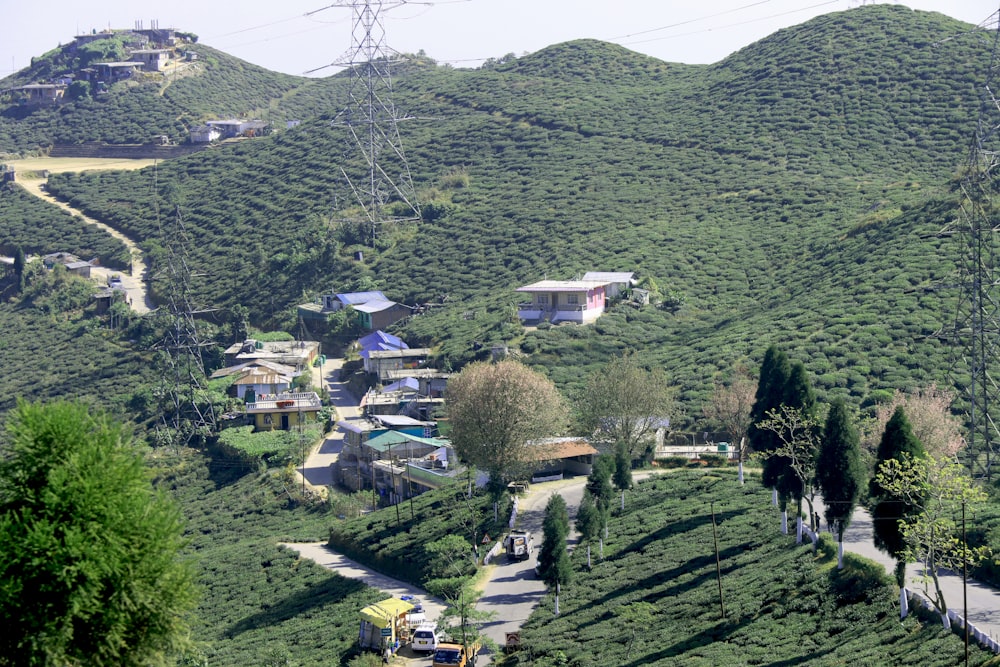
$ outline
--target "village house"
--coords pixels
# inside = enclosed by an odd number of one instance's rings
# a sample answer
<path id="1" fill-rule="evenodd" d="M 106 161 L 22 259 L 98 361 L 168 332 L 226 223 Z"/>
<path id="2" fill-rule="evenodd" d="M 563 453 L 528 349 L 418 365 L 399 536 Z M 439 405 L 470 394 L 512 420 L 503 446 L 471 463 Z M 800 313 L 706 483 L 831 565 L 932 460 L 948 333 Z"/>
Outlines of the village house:
<path id="1" fill-rule="evenodd" d="M 531 459 L 536 464 L 531 475 L 532 482 L 560 479 L 566 474 L 577 475 L 589 475 L 592 470 L 593 462 L 600 453 L 586 438 L 574 437 L 559 437 L 536 440 L 528 443 L 531 448 Z"/>
<path id="2" fill-rule="evenodd" d="M 266 123 L 260 120 L 230 119 L 225 120 L 214 120 L 206 121 L 206 125 L 216 129 L 220 132 L 222 138 L 225 139 L 239 137 L 247 137 L 260 136 L 264 134 L 267 127 Z"/>
<path id="3" fill-rule="evenodd" d="M 367 359 L 367 353 L 375 351 L 402 350 L 409 347 L 401 338 L 384 332 L 380 330 L 377 330 L 364 336 L 357 341 L 360 356 Z"/>
<path id="4" fill-rule="evenodd" d="M 448 440 L 433 437 L 437 422 L 419 420 L 401 415 L 372 415 L 366 420 L 340 421 L 337 426 L 345 433 L 344 447 L 334 468 L 334 479 L 350 490 L 375 489 L 386 505 L 444 484 L 454 472 L 456 458 Z"/>
<path id="5" fill-rule="evenodd" d="M 608 299 L 616 299 L 621 297 L 635 286 L 635 274 L 632 272 L 586 272 L 581 279 L 583 281 L 589 281 L 606 282 L 605 292 Z"/>
<path id="6" fill-rule="evenodd" d="M 131 52 L 129 56 L 132 61 L 137 61 L 142 63 L 142 70 L 154 72 L 159 72 L 164 70 L 171 57 L 172 50 L 168 49 L 139 49 Z"/>
<path id="7" fill-rule="evenodd" d="M 297 373 L 308 369 L 319 355 L 320 343 L 313 341 L 260 341 L 253 339 L 248 339 L 243 342 L 234 344 L 225 350 L 224 354 L 227 365 L 234 366 L 240 363 L 256 361 L 267 361 L 293 367 Z"/>
<path id="8" fill-rule="evenodd" d="M 88 279 L 91 277 L 91 270 L 95 263 L 94 261 L 85 261 L 70 253 L 65 252 L 49 253 L 42 257 L 43 265 L 46 269 L 52 270 L 56 264 L 60 264 L 64 266 L 69 273 Z"/>
<path id="9" fill-rule="evenodd" d="M 607 294 L 606 289 L 611 282 L 606 280 L 589 280 L 570 281 L 544 280 L 532 284 L 517 288 L 517 292 L 530 295 L 532 301 L 518 305 L 518 317 L 524 322 L 533 322 L 548 321 L 554 323 L 566 321 L 581 324 L 592 323 L 604 313 Z"/>
<path id="10" fill-rule="evenodd" d="M 218 140 L 223 136 L 219 129 L 212 126 L 203 124 L 192 127 L 189 131 L 190 143 L 210 143 Z"/>
<path id="11" fill-rule="evenodd" d="M 232 389 L 237 397 L 248 402 L 254 402 L 259 395 L 275 394 L 288 392 L 297 373 L 294 367 L 278 363 L 260 360 L 241 364 L 217 370 L 210 375 L 214 379 L 224 377 L 237 376 L 232 385 Z"/>
<path id="12" fill-rule="evenodd" d="M 412 309 L 402 304 L 386 300 L 380 301 L 371 301 L 354 306 L 361 326 L 368 330 L 374 330 L 384 328 L 412 314 Z"/>
<path id="13" fill-rule="evenodd" d="M 142 61 L 122 61 L 118 62 L 112 62 L 94 63 L 93 67 L 96 73 L 96 80 L 108 83 L 126 79 L 131 77 L 134 73 L 142 69 L 143 65 Z"/>
<path id="14" fill-rule="evenodd" d="M 28 106 L 36 106 L 53 105 L 57 104 L 63 100 L 67 85 L 63 83 L 48 83 L 44 84 L 30 84 L 13 88 L 10 91 L 21 94 L 21 98 L 22 103 Z"/>
<path id="15" fill-rule="evenodd" d="M 246 402 L 246 414 L 252 421 L 255 431 L 290 430 L 301 424 L 314 423 L 318 420 L 318 416 L 322 406 L 320 398 L 315 392 L 288 392 L 276 394 L 256 395 L 254 402 Z"/>
<path id="16" fill-rule="evenodd" d="M 399 370 L 415 370 L 421 368 L 426 364 L 431 351 L 430 348 L 384 350 L 375 350 L 361 353 L 364 363 L 364 368 L 366 372 L 376 375 L 380 382 L 393 381 L 400 378 L 389 379 L 388 372 Z"/>

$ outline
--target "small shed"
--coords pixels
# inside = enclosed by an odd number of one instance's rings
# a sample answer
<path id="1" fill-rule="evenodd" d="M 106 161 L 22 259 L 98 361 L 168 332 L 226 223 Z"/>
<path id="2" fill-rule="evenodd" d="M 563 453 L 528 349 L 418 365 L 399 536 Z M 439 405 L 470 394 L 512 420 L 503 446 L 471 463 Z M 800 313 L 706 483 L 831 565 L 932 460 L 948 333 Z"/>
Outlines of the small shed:
<path id="1" fill-rule="evenodd" d="M 388 645 L 394 645 L 397 639 L 402 635 L 407 623 L 407 614 L 414 609 L 414 605 L 404 600 L 396 598 L 389 598 L 363 608 L 360 613 L 359 643 L 364 648 L 381 649 Z"/>

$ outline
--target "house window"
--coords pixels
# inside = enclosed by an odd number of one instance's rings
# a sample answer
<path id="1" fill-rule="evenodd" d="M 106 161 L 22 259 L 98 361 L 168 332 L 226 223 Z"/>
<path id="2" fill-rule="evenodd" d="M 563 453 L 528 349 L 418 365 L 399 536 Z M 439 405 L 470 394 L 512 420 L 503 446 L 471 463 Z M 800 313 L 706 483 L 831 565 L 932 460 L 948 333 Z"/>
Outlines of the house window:
<path id="1" fill-rule="evenodd" d="M 545 294 L 537 294 L 537 302 L 539 306 L 548 306 L 549 302 L 549 295 Z"/>
<path id="2" fill-rule="evenodd" d="M 567 294 L 567 303 L 570 305 L 579 305 L 579 296 L 576 294 Z"/>

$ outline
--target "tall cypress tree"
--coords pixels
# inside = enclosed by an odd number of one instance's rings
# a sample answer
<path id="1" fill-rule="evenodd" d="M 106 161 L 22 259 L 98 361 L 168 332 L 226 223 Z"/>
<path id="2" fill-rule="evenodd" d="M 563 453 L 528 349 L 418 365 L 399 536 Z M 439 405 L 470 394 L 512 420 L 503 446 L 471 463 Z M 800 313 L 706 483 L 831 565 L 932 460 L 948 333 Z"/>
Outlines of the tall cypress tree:
<path id="1" fill-rule="evenodd" d="M 559 615 L 559 596 L 562 586 L 570 581 L 572 574 L 572 568 L 567 552 L 567 539 L 569 532 L 569 521 L 566 503 L 562 496 L 555 494 L 547 502 L 543 524 L 543 542 L 538 557 L 539 571 L 542 578 L 548 586 L 555 589 L 555 615 Z"/>
<path id="2" fill-rule="evenodd" d="M 844 401 L 838 398 L 832 405 L 826 421 L 817 462 L 816 476 L 818 485 L 823 494 L 825 503 L 825 517 L 828 523 L 837 527 L 838 545 L 838 569 L 843 569 L 843 534 L 850 522 L 860 492 L 864 474 L 860 453 L 860 437 L 852 422 Z"/>
<path id="3" fill-rule="evenodd" d="M 870 495 L 878 501 L 873 511 L 874 545 L 897 560 L 895 575 L 899 587 L 905 586 L 905 561 L 903 557 L 905 545 L 899 522 L 915 510 L 911 504 L 886 492 L 878 483 L 874 475 L 869 484 Z M 878 450 L 875 470 L 878 471 L 882 463 L 891 459 L 902 461 L 908 457 L 912 459 L 925 457 L 925 452 L 923 446 L 913 433 L 911 426 L 902 407 L 898 407 L 886 426 Z"/>
<path id="4" fill-rule="evenodd" d="M 761 366 L 760 377 L 754 403 L 751 410 L 751 425 L 748 431 L 748 438 L 753 451 L 766 452 L 773 451 L 781 444 L 775 432 L 757 428 L 757 424 L 769 418 L 766 413 L 779 407 L 783 402 L 791 370 L 787 356 L 775 346 L 771 345 L 766 352 Z M 776 456 L 763 460 L 762 483 L 769 488 L 776 488 L 782 471 L 785 465 L 779 464 Z"/>

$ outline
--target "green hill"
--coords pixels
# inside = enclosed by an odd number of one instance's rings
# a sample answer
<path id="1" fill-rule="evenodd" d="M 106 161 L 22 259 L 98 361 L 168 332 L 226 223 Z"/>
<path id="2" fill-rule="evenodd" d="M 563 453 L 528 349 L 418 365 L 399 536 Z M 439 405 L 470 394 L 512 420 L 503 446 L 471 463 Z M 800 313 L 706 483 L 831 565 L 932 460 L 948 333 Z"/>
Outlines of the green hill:
<path id="1" fill-rule="evenodd" d="M 932 290 L 952 273 L 955 248 L 929 236 L 952 214 L 950 180 L 963 160 L 976 118 L 975 87 L 988 67 L 989 50 L 964 24 L 939 15 L 879 4 L 828 15 L 784 30 L 711 66 L 671 65 L 593 40 L 561 44 L 490 69 L 456 70 L 419 61 L 401 69 L 395 84 L 396 106 L 418 119 L 399 124 L 410 166 L 425 206 L 425 220 L 415 228 L 396 230 L 359 263 L 350 258 L 354 237 L 337 222 L 352 202 L 339 171 L 352 165 L 343 128 L 318 119 L 269 138 L 163 163 L 156 172 L 161 211 L 179 206 L 193 240 L 191 260 L 207 276 L 198 287 L 204 301 L 222 306 L 247 305 L 257 322 L 295 326 L 291 308 L 307 296 L 370 276 L 393 298 L 412 304 L 444 302 L 405 327 L 408 337 L 435 344 L 444 363 L 461 364 L 495 341 L 511 343 L 570 390 L 612 351 L 637 348 L 671 372 L 694 409 L 715 375 L 776 341 L 808 364 L 821 391 L 864 400 L 871 390 L 942 379 L 948 354 L 930 334 L 948 320 L 953 294 Z M 526 333 L 510 318 L 516 286 L 542 278 L 570 278 L 587 270 L 634 270 L 684 299 L 679 311 L 615 309 L 592 327 L 562 327 Z M 153 247 L 160 241 L 152 192 L 153 172 L 54 177 L 52 190 Z"/>

